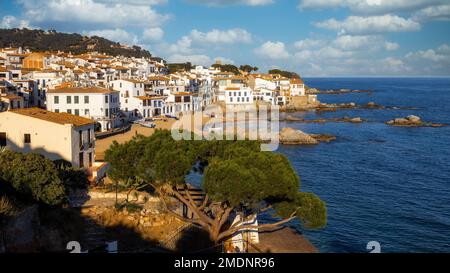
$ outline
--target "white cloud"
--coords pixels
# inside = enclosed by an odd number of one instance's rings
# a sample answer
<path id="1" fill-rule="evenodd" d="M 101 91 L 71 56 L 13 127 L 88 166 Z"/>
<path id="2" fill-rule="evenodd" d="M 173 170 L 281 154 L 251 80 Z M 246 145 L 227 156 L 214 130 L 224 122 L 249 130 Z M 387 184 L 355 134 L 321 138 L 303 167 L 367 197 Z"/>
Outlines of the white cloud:
<path id="1" fill-rule="evenodd" d="M 147 27 L 158 26 L 169 19 L 170 15 L 161 14 L 157 12 L 149 5 L 143 5 L 138 7 L 131 1 L 132 4 L 113 1 L 115 3 L 111 4 L 101 2 L 97 2 L 93 0 L 17 0 L 23 9 L 24 17 L 29 19 L 31 23 L 55 25 L 57 23 L 63 23 L 77 25 L 101 27 L 110 28 L 139 27 Z"/>
<path id="2" fill-rule="evenodd" d="M 142 34 L 142 41 L 146 42 L 150 42 L 161 41 L 164 35 L 164 31 L 161 28 L 157 27 L 153 27 L 155 28 L 150 28 L 144 29 L 143 33 Z"/>
<path id="3" fill-rule="evenodd" d="M 224 57 L 217 57 L 213 60 L 220 60 L 222 64 L 235 64 L 234 60 Z"/>
<path id="4" fill-rule="evenodd" d="M 169 1 L 167 0 L 95 0 L 95 1 L 100 3 L 115 4 L 120 4 L 135 5 L 139 6 L 146 5 L 154 6 L 152 5 L 160 5 L 165 4 Z"/>
<path id="5" fill-rule="evenodd" d="M 211 58 L 205 55 L 200 55 L 202 54 L 196 55 L 188 55 L 174 54 L 169 57 L 168 60 L 169 63 L 180 63 L 191 62 L 192 64 L 199 65 L 208 66 L 212 64 Z"/>
<path id="6" fill-rule="evenodd" d="M 326 42 L 325 40 L 307 39 L 303 39 L 305 40 L 300 40 L 294 43 L 295 48 L 300 49 L 298 50 L 303 50 L 315 48 L 323 46 Z"/>
<path id="7" fill-rule="evenodd" d="M 425 8 L 414 13 L 413 15 L 413 19 L 419 21 L 428 21 L 432 20 L 449 21 L 450 19 L 450 5 L 441 5 L 437 6 L 434 6 Z"/>
<path id="8" fill-rule="evenodd" d="M 428 61 L 438 63 L 446 64 L 450 64 L 450 48 L 448 45 L 444 44 L 435 49 L 422 50 L 414 52 L 411 52 L 406 55 L 406 58 L 412 61 Z"/>
<path id="9" fill-rule="evenodd" d="M 359 50 L 370 49 L 379 44 L 381 43 L 379 42 L 383 39 L 381 36 L 375 35 L 363 35 L 359 36 L 347 35 L 341 35 L 343 36 L 338 36 L 332 43 L 334 46 L 340 49 L 348 51 L 355 50 Z"/>
<path id="10" fill-rule="evenodd" d="M 285 44 L 282 42 L 276 42 L 268 41 L 262 45 L 258 48 L 254 50 L 255 53 L 261 57 L 265 59 L 269 59 L 276 60 L 285 59 L 289 58 L 290 55 L 286 49 Z"/>
<path id="11" fill-rule="evenodd" d="M 398 43 L 390 42 L 385 42 L 384 44 L 384 48 L 388 51 L 392 51 L 396 50 L 400 47 Z"/>
<path id="12" fill-rule="evenodd" d="M 222 30 L 214 29 L 207 32 L 202 32 L 195 29 L 191 31 L 188 35 L 182 36 L 179 40 L 172 44 L 165 43 L 159 46 L 159 51 L 162 54 L 166 54 L 171 55 L 173 59 L 179 60 L 187 57 L 199 59 L 204 62 L 206 61 L 205 57 L 207 57 L 203 52 L 207 50 L 209 52 L 219 49 L 223 52 L 224 45 L 228 47 L 235 44 L 250 43 L 252 39 L 251 34 L 244 29 L 234 28 L 235 29 Z"/>
<path id="13" fill-rule="evenodd" d="M 448 0 L 301 0 L 299 6 L 300 9 L 314 9 L 337 8 L 348 8 L 357 13 L 370 14 L 381 14 L 401 12 L 412 12 L 432 6 L 448 3 Z"/>
<path id="14" fill-rule="evenodd" d="M 192 39 L 187 36 L 184 36 L 174 44 L 169 45 L 165 50 L 169 52 L 169 53 L 180 54 L 190 54 L 194 51 L 193 50 L 191 47 L 192 43 Z"/>
<path id="15" fill-rule="evenodd" d="M 244 29 L 234 28 L 235 29 L 223 30 L 214 29 L 208 32 L 201 32 L 195 29 L 191 31 L 190 36 L 192 40 L 200 43 L 217 44 L 225 44 L 246 43 L 250 43 L 252 40 L 251 34 Z"/>
<path id="16" fill-rule="evenodd" d="M 117 29 L 112 29 L 96 30 L 83 32 L 83 34 L 87 35 L 88 36 L 97 36 L 105 38 L 115 42 L 118 42 L 129 45 L 134 45 L 138 43 L 138 39 L 137 36 L 122 29 L 116 28 Z"/>
<path id="17" fill-rule="evenodd" d="M 344 21 L 339 21 L 333 18 L 320 22 L 315 23 L 315 26 L 326 29 L 335 30 L 342 34 L 365 34 L 384 33 L 391 32 L 414 31 L 420 30 L 421 26 L 418 22 L 416 22 L 411 19 L 407 19 L 394 15 L 387 14 L 387 15 L 363 17 L 359 16 L 348 16 Z"/>
<path id="18" fill-rule="evenodd" d="M 214 29 L 208 32 L 202 32 L 195 29 L 190 32 L 189 35 L 185 35 L 175 43 L 168 46 L 166 50 L 173 54 L 191 54 L 195 51 L 194 46 L 196 46 L 199 48 L 204 48 L 213 45 L 219 46 L 235 44 L 242 43 L 250 43 L 252 38 L 250 33 L 245 30 L 237 28 L 226 30 L 220 30 Z"/>
<path id="19" fill-rule="evenodd" d="M 29 23 L 29 21 L 25 20 L 21 20 L 15 17 L 15 16 L 8 15 L 3 17 L 0 23 L 0 28 L 30 28 Z"/>
<path id="20" fill-rule="evenodd" d="M 272 0 L 188 0 L 186 1 L 191 3 L 198 4 L 202 4 L 210 6 L 226 6 L 237 5 L 256 6 L 261 6 L 268 5 L 274 3 L 274 1 Z"/>

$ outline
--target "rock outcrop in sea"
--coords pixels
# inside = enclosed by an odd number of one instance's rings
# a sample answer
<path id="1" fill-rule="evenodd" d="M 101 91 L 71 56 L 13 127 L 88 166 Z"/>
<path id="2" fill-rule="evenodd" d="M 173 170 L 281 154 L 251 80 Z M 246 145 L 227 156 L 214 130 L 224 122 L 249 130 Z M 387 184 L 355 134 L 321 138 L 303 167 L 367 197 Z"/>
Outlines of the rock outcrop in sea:
<path id="1" fill-rule="evenodd" d="M 385 123 L 392 126 L 405 127 L 441 127 L 445 126 L 445 124 L 435 123 L 424 122 L 420 117 L 414 115 L 410 115 L 404 118 L 396 118 Z"/>
<path id="2" fill-rule="evenodd" d="M 300 130 L 298 130 L 291 128 L 287 127 L 282 129 L 279 135 L 279 139 L 280 143 L 287 145 L 316 145 L 322 142 L 329 142 L 337 138 L 334 136 L 322 134 L 307 134 Z"/>

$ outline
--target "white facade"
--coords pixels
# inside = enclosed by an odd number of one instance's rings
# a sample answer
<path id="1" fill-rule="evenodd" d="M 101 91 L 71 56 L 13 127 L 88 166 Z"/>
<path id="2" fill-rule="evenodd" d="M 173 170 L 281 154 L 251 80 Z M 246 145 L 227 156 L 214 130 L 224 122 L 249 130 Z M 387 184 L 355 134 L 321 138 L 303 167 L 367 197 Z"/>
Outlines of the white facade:
<path id="1" fill-rule="evenodd" d="M 139 107 L 140 100 L 135 97 L 145 96 L 144 83 L 139 81 L 131 80 L 116 80 L 111 82 L 110 83 L 110 87 L 114 90 L 119 91 L 120 95 L 120 107 L 121 111 L 125 113 L 127 117 L 132 119 L 137 118 L 136 111 Z"/>
<path id="2" fill-rule="evenodd" d="M 24 108 L 0 113 L 0 146 L 8 147 L 11 150 L 24 153 L 38 153 L 52 160 L 64 160 L 69 162 L 75 167 L 89 168 L 93 166 L 95 155 L 95 147 L 94 122 L 88 119 L 66 114 L 59 114 L 36 108 Z"/>
<path id="3" fill-rule="evenodd" d="M 244 87 L 240 88 L 227 88 L 225 91 L 225 104 L 230 105 L 253 104 L 253 90 L 248 87 Z"/>
<path id="4" fill-rule="evenodd" d="M 102 131 L 107 131 L 120 126 L 122 123 L 119 116 L 120 110 L 119 97 L 119 93 L 120 92 L 101 88 L 90 88 L 72 88 L 52 89 L 47 92 L 47 110 L 58 113 L 67 113 L 92 119 L 98 123 L 96 129 Z"/>

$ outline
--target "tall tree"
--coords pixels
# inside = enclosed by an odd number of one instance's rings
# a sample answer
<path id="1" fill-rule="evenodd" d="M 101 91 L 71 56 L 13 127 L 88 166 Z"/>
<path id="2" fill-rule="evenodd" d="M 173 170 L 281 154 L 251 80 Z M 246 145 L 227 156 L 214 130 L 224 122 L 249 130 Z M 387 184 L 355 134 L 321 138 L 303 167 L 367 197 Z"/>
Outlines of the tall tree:
<path id="1" fill-rule="evenodd" d="M 266 229 L 276 227 L 297 218 L 308 228 L 320 228 L 326 225 L 326 210 L 325 203 L 312 193 L 299 192 L 300 181 L 298 176 L 285 156 L 269 152 L 260 152 L 258 142 L 252 141 L 173 141 L 169 131 L 158 130 L 151 137 L 135 139 L 127 144 L 114 144 L 106 154 L 113 154 L 127 146 L 131 158 L 136 158 L 132 162 L 140 162 L 128 168 L 119 165 L 124 163 L 119 157 L 108 157 L 108 161 L 111 165 L 110 172 L 118 177 L 133 177 L 146 182 L 154 188 L 170 213 L 177 217 L 201 227 L 207 231 L 212 241 L 219 242 L 228 238 L 238 231 L 249 228 Z M 272 213 L 281 219 L 273 223 L 260 225 L 256 227 L 239 225 L 243 221 L 231 225 L 234 215 L 240 212 L 257 214 L 271 209 Z M 190 188 L 185 181 L 185 177 L 198 162 L 205 166 L 203 177 L 202 186 L 205 196 L 201 202 L 197 202 L 190 192 Z M 170 201 L 173 196 L 187 206 L 194 215 L 193 219 L 186 219 L 176 213 L 170 205 Z M 129 145 L 139 146 L 139 149 L 129 147 Z"/>

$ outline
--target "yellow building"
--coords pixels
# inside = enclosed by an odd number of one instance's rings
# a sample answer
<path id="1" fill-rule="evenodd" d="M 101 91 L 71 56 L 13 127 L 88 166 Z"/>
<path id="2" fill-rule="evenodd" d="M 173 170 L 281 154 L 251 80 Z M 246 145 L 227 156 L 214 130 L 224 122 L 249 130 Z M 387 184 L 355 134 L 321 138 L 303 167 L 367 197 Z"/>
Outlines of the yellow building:
<path id="1" fill-rule="evenodd" d="M 42 69 L 46 68 L 45 59 L 46 61 L 46 55 L 43 53 L 32 53 L 23 59 L 23 66 L 21 66 L 25 69 Z"/>
<path id="2" fill-rule="evenodd" d="M 23 108 L 0 113 L 0 146 L 6 147 L 14 151 L 25 153 L 38 153 L 52 160 L 64 160 L 69 162 L 75 167 L 79 167 L 88 169 L 94 166 L 95 147 L 94 122 L 93 120 L 65 113 L 55 113 L 37 108 Z"/>

